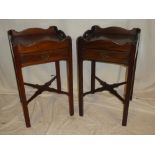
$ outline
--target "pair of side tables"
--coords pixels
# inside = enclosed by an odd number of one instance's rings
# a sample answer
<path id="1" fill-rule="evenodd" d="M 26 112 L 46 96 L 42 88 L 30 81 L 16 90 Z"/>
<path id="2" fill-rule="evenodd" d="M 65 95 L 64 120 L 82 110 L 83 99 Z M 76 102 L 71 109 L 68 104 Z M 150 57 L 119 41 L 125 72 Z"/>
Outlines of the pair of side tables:
<path id="1" fill-rule="evenodd" d="M 22 105 L 26 126 L 27 127 L 31 127 L 30 119 L 29 115 L 28 106 L 29 102 L 31 101 L 40 94 L 44 91 L 47 91 L 62 94 L 67 94 L 69 101 L 69 111 L 70 115 L 74 115 L 73 92 L 73 80 L 72 57 L 72 41 L 70 36 L 66 36 L 64 32 L 60 30 L 55 26 L 52 26 L 47 29 L 35 28 L 31 28 L 18 32 L 14 30 L 9 30 L 8 34 L 10 46 L 16 77 L 19 92 L 20 100 Z M 86 31 L 83 36 L 79 37 L 77 40 L 78 74 L 78 81 L 79 115 L 83 117 L 83 97 L 88 94 L 94 94 L 95 92 L 108 91 L 122 101 L 124 107 L 123 114 L 122 125 L 125 126 L 127 125 L 128 110 L 129 106 L 129 101 L 132 100 L 133 89 L 135 73 L 138 50 L 139 41 L 140 35 L 140 28 L 135 28 L 131 30 L 127 30 L 119 27 L 115 27 L 101 28 L 98 26 L 92 26 L 91 30 Z M 55 62 L 56 75 L 52 76 L 51 80 L 43 85 L 33 84 L 23 82 L 22 68 L 27 66 L 40 64 L 54 62 Z M 127 68 L 127 72 L 126 81 L 124 82 L 112 84 L 108 84 L 97 77 L 95 73 L 96 69 L 96 62 L 101 62 L 112 63 L 122 65 Z M 83 92 L 83 61 L 86 60 L 91 61 L 91 90 L 87 92 Z M 62 91 L 61 86 L 60 66 L 59 61 L 62 60 L 67 62 L 67 67 L 68 92 Z M 26 97 L 24 85 L 26 85 L 38 89 L 28 100 Z M 126 84 L 125 94 L 124 97 L 120 96 L 114 88 L 118 87 L 124 84 Z M 57 89 L 49 87 L 55 79 L 57 83 Z M 102 85 L 99 88 L 95 89 L 95 79 Z"/>

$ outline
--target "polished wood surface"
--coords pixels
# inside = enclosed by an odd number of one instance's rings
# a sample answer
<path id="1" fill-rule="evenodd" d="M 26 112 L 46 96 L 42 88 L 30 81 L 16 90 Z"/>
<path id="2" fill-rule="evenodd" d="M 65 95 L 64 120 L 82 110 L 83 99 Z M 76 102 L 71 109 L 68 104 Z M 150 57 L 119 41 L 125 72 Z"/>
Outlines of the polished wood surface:
<path id="1" fill-rule="evenodd" d="M 133 92 L 134 79 L 135 75 L 136 65 L 138 50 L 139 41 L 140 35 L 140 29 L 136 28 L 129 30 L 123 29 L 125 28 L 115 27 L 101 28 L 98 26 L 94 26 L 90 29 L 92 30 L 88 30 L 80 37 L 78 37 L 77 42 L 77 46 L 78 68 L 78 76 L 79 96 L 78 94 L 79 102 L 79 113 L 82 117 L 84 113 L 83 108 L 83 97 L 88 94 L 92 94 L 96 92 L 99 92 L 107 90 L 108 91 L 122 101 L 124 107 L 122 124 L 124 127 L 127 123 L 128 110 L 129 106 L 129 102 L 132 98 Z M 127 69 L 127 80 L 123 82 L 114 84 L 108 84 L 97 77 L 95 73 L 96 71 L 96 62 L 101 62 L 112 63 L 122 65 L 126 67 Z M 85 61 L 86 60 L 90 60 L 91 62 L 91 90 L 87 92 L 83 92 L 83 61 Z M 125 97 L 120 96 L 114 88 L 126 84 Z M 97 80 L 101 85 L 101 87 L 97 88 L 95 88 L 95 80 Z"/>
<path id="2" fill-rule="evenodd" d="M 72 55 L 72 42 L 71 37 L 67 36 L 66 36 L 64 32 L 60 30 L 58 30 L 56 26 L 52 26 L 47 29 L 35 28 L 31 28 L 18 32 L 14 30 L 10 30 L 9 29 L 8 34 L 10 45 L 11 52 L 13 60 L 15 71 L 20 98 L 22 105 L 26 124 L 27 128 L 31 126 L 28 109 L 28 103 L 43 92 L 44 91 L 48 91 L 61 94 L 65 94 L 68 95 L 69 101 L 69 109 L 70 115 L 74 115 L 73 96 L 73 88 Z M 23 78 L 22 72 L 22 68 L 25 67 L 33 65 L 48 63 L 50 63 L 51 62 L 55 62 L 56 74 L 56 76 L 52 76 L 52 79 L 43 85 L 24 83 Z M 59 61 L 62 61 L 60 60 L 66 61 L 67 65 L 68 90 L 68 92 L 65 92 L 61 90 L 61 83 L 60 66 Z M 38 89 L 29 99 L 26 99 L 26 97 L 24 85 L 25 85 Z M 57 89 L 53 88 L 50 87 L 50 86 L 54 80 L 57 80 Z"/>

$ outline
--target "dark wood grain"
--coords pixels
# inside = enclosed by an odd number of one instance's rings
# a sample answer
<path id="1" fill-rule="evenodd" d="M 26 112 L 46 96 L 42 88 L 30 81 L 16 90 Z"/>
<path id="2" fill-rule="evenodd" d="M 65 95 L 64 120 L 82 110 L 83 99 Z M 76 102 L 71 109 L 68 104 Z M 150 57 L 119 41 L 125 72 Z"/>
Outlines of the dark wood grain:
<path id="1" fill-rule="evenodd" d="M 80 41 L 81 41 L 79 37 L 77 40 L 77 57 L 78 63 L 77 67 L 78 73 L 78 92 L 79 106 L 79 115 L 82 116 L 83 116 L 83 61 L 81 56 L 82 56 L 81 52 L 82 52 L 80 47 L 79 44 L 80 46 Z"/>
<path id="2" fill-rule="evenodd" d="M 95 90 L 95 75 L 96 67 L 96 63 L 93 59 L 93 61 L 91 61 L 91 91 L 94 92 Z"/>
<path id="3" fill-rule="evenodd" d="M 57 89 L 59 93 L 61 90 L 61 80 L 60 69 L 60 65 L 59 61 L 56 61 L 55 64 L 56 71 L 57 83 Z"/>

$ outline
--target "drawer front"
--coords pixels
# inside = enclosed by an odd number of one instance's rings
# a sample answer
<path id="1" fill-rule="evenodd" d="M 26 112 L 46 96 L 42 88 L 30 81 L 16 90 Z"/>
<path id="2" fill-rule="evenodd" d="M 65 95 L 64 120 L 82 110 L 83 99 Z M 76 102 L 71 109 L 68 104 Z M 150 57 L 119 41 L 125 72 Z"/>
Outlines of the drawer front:
<path id="1" fill-rule="evenodd" d="M 47 51 L 61 49 L 65 49 L 69 48 L 70 44 L 69 46 L 69 41 L 67 40 L 65 40 L 60 42 L 54 41 L 48 41 L 38 42 L 33 44 L 27 45 L 17 45 L 13 46 L 13 50 L 17 52 L 18 53 L 22 54 L 38 52 Z"/>
<path id="2" fill-rule="evenodd" d="M 100 49 L 105 50 L 113 51 L 117 50 L 115 51 L 120 51 L 125 52 L 130 51 L 131 47 L 131 44 L 125 43 L 127 44 L 119 44 L 109 41 L 103 40 L 99 40 L 97 41 L 87 42 L 81 43 L 81 47 L 83 48 L 90 49 L 95 49 L 102 50 Z"/>
<path id="3" fill-rule="evenodd" d="M 128 63 L 129 52 L 112 51 L 100 50 L 90 49 L 86 49 L 88 50 L 82 50 L 81 52 L 83 61 L 84 60 L 92 60 L 104 62 L 114 63 L 118 64 L 122 64 L 127 65 Z"/>
<path id="4" fill-rule="evenodd" d="M 69 53 L 68 49 L 59 49 L 57 50 L 53 50 L 41 52 L 28 53 L 20 54 L 20 58 L 22 66 L 23 67 L 31 65 L 46 63 L 54 61 L 62 60 L 66 60 L 68 57 L 68 51 Z"/>

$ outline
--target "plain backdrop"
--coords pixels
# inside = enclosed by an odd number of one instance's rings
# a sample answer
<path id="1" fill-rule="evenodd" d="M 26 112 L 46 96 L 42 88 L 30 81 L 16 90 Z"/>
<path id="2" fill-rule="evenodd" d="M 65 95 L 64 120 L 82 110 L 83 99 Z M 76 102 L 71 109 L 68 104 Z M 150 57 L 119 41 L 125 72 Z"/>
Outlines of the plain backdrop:
<path id="1" fill-rule="evenodd" d="M 53 25 L 57 26 L 59 30 L 60 29 L 64 31 L 66 35 L 70 35 L 72 39 L 73 59 L 74 93 L 76 96 L 77 92 L 77 69 L 76 46 L 76 41 L 77 37 L 83 35 L 84 32 L 89 29 L 94 25 L 98 25 L 102 27 L 117 26 L 129 29 L 136 27 L 141 28 L 140 44 L 137 65 L 135 81 L 135 87 L 134 91 L 142 91 L 148 89 L 154 89 L 155 83 L 155 51 L 154 53 L 155 46 L 154 42 L 155 36 L 155 20 L 137 20 L 123 19 L 119 20 L 115 19 L 104 20 L 100 19 L 101 20 L 93 19 L 95 20 L 75 19 L 70 20 L 62 19 L 57 19 L 59 20 L 54 19 L 26 20 L 8 19 L 6 20 L 0 20 L 0 94 L 6 93 L 4 94 L 11 93 L 17 93 L 17 89 L 15 75 L 8 41 L 7 32 L 10 29 L 14 29 L 20 31 L 24 29 L 33 27 L 46 28 Z M 47 63 L 49 64 L 38 65 L 27 67 L 23 69 L 24 79 L 25 81 L 29 82 L 42 84 L 49 80 L 51 75 L 55 73 L 54 63 Z M 104 80 L 110 83 L 124 81 L 125 68 L 122 66 L 111 64 L 101 63 L 97 63 L 97 75 Z M 86 90 L 90 88 L 90 63 L 85 61 L 84 66 L 84 89 Z M 66 69 L 65 62 L 61 62 L 62 86 L 64 90 L 67 89 L 66 76 Z M 29 92 L 29 87 L 25 89 Z M 52 85 L 55 86 L 55 84 Z"/>

